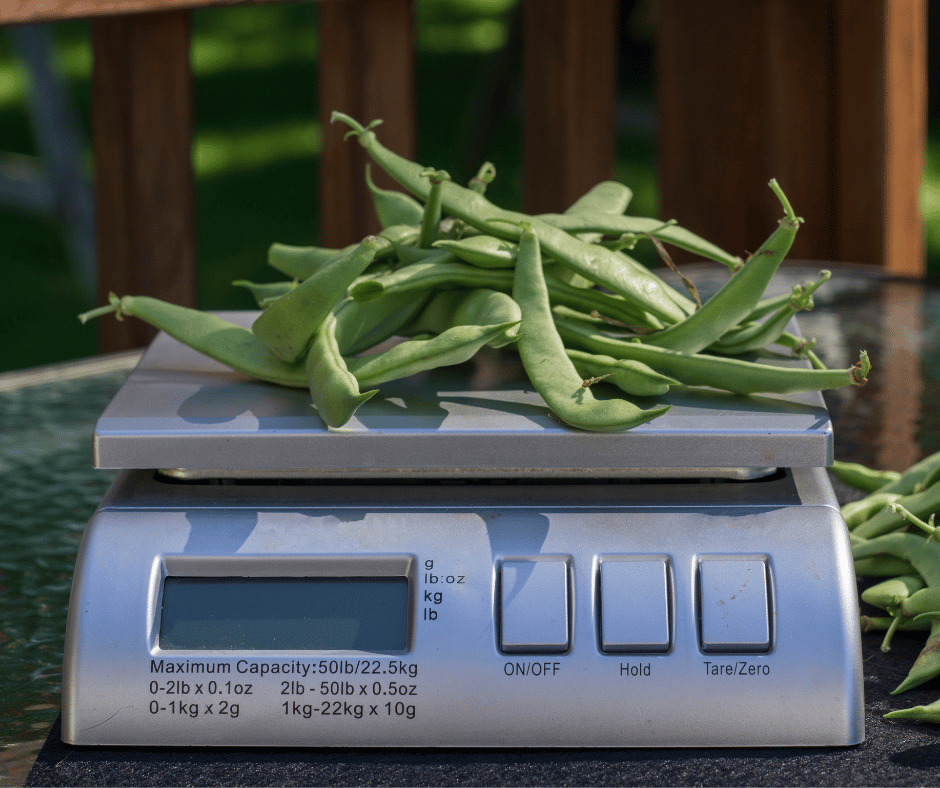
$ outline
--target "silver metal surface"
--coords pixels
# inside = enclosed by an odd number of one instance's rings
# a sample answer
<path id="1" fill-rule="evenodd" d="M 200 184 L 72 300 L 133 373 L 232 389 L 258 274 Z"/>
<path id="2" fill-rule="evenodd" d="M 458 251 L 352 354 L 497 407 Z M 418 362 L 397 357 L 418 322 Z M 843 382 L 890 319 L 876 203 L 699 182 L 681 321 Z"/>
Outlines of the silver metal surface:
<path id="1" fill-rule="evenodd" d="M 482 353 L 470 364 L 380 386 L 382 391 L 362 406 L 347 427 L 331 431 L 317 416 L 306 390 L 285 388 L 249 380 L 160 333 L 96 425 L 94 445 L 97 468 L 168 468 L 219 476 L 251 475 L 338 478 L 410 478 L 423 477 L 504 478 L 528 476 L 555 478 L 625 477 L 658 469 L 750 468 L 819 467 L 831 464 L 833 453 L 831 424 L 820 393 L 782 396 L 739 396 L 715 391 L 675 390 L 662 399 L 673 406 L 667 414 L 626 433 L 589 433 L 568 428 L 557 420 L 531 386 L 518 376 L 518 362 L 511 353 Z M 226 313 L 227 318 L 249 324 L 252 313 Z"/>
<path id="2" fill-rule="evenodd" d="M 671 644 L 670 625 L 670 575 L 668 557 L 635 557 L 631 560 L 605 560 L 599 565 L 601 649 L 606 653 L 667 652 Z"/>
<path id="3" fill-rule="evenodd" d="M 63 737 L 68 743 L 119 745 L 522 747 L 652 747 L 849 745 L 863 741 L 862 673 L 856 589 L 847 533 L 822 470 L 796 468 L 772 479 L 722 483 L 497 484 L 167 484 L 149 472 L 124 472 L 86 530 L 73 582 L 64 667 Z M 410 628 L 407 653 L 275 651 L 170 651 L 158 645 L 162 580 L 165 576 L 328 576 L 405 575 L 411 584 Z M 765 560 L 773 581 L 768 599 L 769 651 L 706 654 L 700 645 L 701 562 L 755 559 Z M 562 561 L 568 576 L 569 649 L 564 653 L 509 654 L 500 649 L 500 567 L 519 559 Z M 666 653 L 603 653 L 599 623 L 606 604 L 598 572 L 608 562 L 638 559 L 668 561 L 670 647 Z"/>
<path id="4" fill-rule="evenodd" d="M 554 654 L 568 652 L 570 641 L 569 567 L 566 558 L 532 557 L 521 559 L 503 559 L 498 569 L 500 604 L 498 608 L 498 624 L 500 648 L 504 653 L 525 654 Z"/>
<path id="5" fill-rule="evenodd" d="M 762 556 L 706 556 L 699 563 L 699 596 L 701 608 L 701 644 L 703 651 L 711 653 L 743 653 L 768 651 L 771 645 L 772 610 L 766 558 Z"/>

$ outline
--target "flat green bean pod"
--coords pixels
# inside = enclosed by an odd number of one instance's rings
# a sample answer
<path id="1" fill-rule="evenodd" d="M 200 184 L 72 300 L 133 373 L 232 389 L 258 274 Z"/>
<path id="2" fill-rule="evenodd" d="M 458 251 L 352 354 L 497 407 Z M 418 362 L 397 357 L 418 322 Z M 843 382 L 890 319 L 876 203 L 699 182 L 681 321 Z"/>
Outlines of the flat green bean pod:
<path id="1" fill-rule="evenodd" d="M 676 380 L 657 372 L 641 362 L 613 358 L 609 356 L 588 353 L 566 347 L 566 352 L 579 374 L 588 381 L 604 382 L 616 386 L 625 393 L 634 396 L 659 396 L 667 393 L 671 386 L 678 384 Z"/>
<path id="2" fill-rule="evenodd" d="M 916 571 L 910 563 L 905 560 L 889 555 L 878 555 L 874 556 L 861 558 L 854 561 L 855 572 L 858 577 L 891 577 L 903 574 L 911 574 Z"/>
<path id="3" fill-rule="evenodd" d="M 659 219 L 598 211 L 581 210 L 556 214 L 542 214 L 538 218 L 551 225 L 572 234 L 593 233 L 616 236 L 632 234 L 643 236 L 649 234 L 666 243 L 693 253 L 707 259 L 721 263 L 734 272 L 743 265 L 741 258 L 731 254 L 691 232 L 672 222 L 665 222 Z"/>
<path id="4" fill-rule="evenodd" d="M 893 690 L 891 694 L 899 694 L 914 688 L 940 675 L 940 610 L 922 617 L 931 621 L 931 629 L 926 644 L 910 669 L 906 678 Z M 919 616 L 915 621 L 923 619 Z"/>
<path id="5" fill-rule="evenodd" d="M 359 244 L 353 244 L 341 249 L 336 249 L 321 247 L 304 247 L 275 243 L 268 250 L 268 265 L 288 276 L 302 281 L 354 251 Z M 416 226 L 396 225 L 382 230 L 377 237 L 386 240 L 389 244 L 382 244 L 376 251 L 375 260 L 388 259 L 396 254 L 396 244 L 407 245 L 415 243 L 418 238 L 419 230 Z"/>
<path id="6" fill-rule="evenodd" d="M 365 239 L 351 252 L 310 277 L 265 309 L 253 324 L 252 331 L 272 354 L 285 361 L 292 362 L 303 357 L 318 327 L 356 278 L 371 264 L 378 249 L 390 242 L 370 236 Z"/>
<path id="7" fill-rule="evenodd" d="M 370 165 L 366 164 L 366 184 L 372 196 L 377 217 L 381 226 L 386 228 L 398 225 L 415 226 L 420 225 L 424 212 L 423 206 L 410 195 L 397 191 L 382 189 L 376 186 L 372 180 Z"/>
<path id="8" fill-rule="evenodd" d="M 538 238 L 535 232 L 525 229 L 521 237 L 513 287 L 513 297 L 522 310 L 522 324 L 517 348 L 530 381 L 552 411 L 565 423 L 578 428 L 593 431 L 611 431 L 626 430 L 653 419 L 669 410 L 669 405 L 644 410 L 624 399 L 599 400 L 595 398 L 569 358 L 554 326 L 547 288 L 543 275 Z"/>
<path id="9" fill-rule="evenodd" d="M 813 308 L 812 293 L 830 278 L 830 271 L 822 271 L 817 282 L 794 286 L 790 298 L 762 322 L 752 322 L 731 330 L 726 333 L 709 347 L 711 351 L 726 354 L 741 354 L 760 349 L 777 342 L 796 313 L 802 310 L 809 310 Z"/>
<path id="10" fill-rule="evenodd" d="M 839 481 L 861 491 L 872 493 L 887 484 L 900 478 L 900 473 L 893 471 L 880 471 L 869 468 L 861 464 L 836 460 L 829 468 Z"/>
<path id="11" fill-rule="evenodd" d="M 246 280 L 236 280 L 232 282 L 233 286 L 243 287 L 249 290 L 259 307 L 263 309 L 273 301 L 289 292 L 297 285 L 296 281 L 265 283 L 256 283 Z"/>
<path id="12" fill-rule="evenodd" d="M 521 311 L 515 301 L 504 292 L 481 288 L 482 289 L 444 291 L 435 294 L 415 320 L 406 327 L 403 333 L 407 336 L 435 335 L 459 325 L 494 325 L 506 323 L 518 323 L 521 319 Z M 518 334 L 518 325 L 487 343 L 492 347 L 501 347 L 516 341 Z"/>
<path id="13" fill-rule="evenodd" d="M 921 587 L 911 592 L 906 598 L 901 601 L 901 611 L 902 615 L 912 618 L 927 613 L 940 611 L 940 586 L 936 586 L 924 587 L 921 583 Z"/>
<path id="14" fill-rule="evenodd" d="M 461 260 L 472 265 L 485 268 L 510 268 L 514 267 L 518 249 L 516 244 L 488 235 L 476 235 L 457 240 L 447 239 L 439 240 L 434 243 L 433 247 L 446 250 L 452 253 Z"/>
<path id="15" fill-rule="evenodd" d="M 862 538 L 872 538 L 887 533 L 905 526 L 905 517 L 903 512 L 886 507 L 853 528 L 853 533 Z M 889 502 L 898 504 L 905 510 L 912 513 L 919 518 L 928 517 L 931 513 L 940 511 L 940 484 L 936 484 L 922 491 L 905 496 L 898 497 Z M 880 491 L 872 495 L 881 497 L 895 495 L 892 493 L 884 493 Z"/>
<path id="16" fill-rule="evenodd" d="M 800 367 L 783 367 L 757 363 L 735 358 L 678 352 L 633 341 L 618 340 L 579 322 L 557 317 L 555 323 L 564 340 L 592 352 L 619 358 L 638 360 L 688 386 L 703 386 L 742 394 L 775 393 L 781 394 L 823 390 L 863 384 L 870 369 L 867 354 L 862 350 L 858 364 L 846 370 L 819 370 Z"/>
<path id="17" fill-rule="evenodd" d="M 347 367 L 357 378 L 361 387 L 368 387 L 444 366 L 459 364 L 469 360 L 480 348 L 512 330 L 518 323 L 512 322 L 498 325 L 478 326 L 456 326 L 430 339 L 414 339 L 406 341 L 381 353 L 353 358 L 346 361 Z"/>
<path id="18" fill-rule="evenodd" d="M 111 293 L 108 306 L 101 307 L 79 316 L 82 322 L 113 312 L 120 319 L 124 314 L 137 317 L 195 350 L 235 370 L 257 379 L 291 387 L 307 388 L 307 376 L 302 363 L 287 363 L 273 356 L 250 330 L 207 312 L 180 306 L 147 296 L 125 296 L 121 298 Z"/>
<path id="19" fill-rule="evenodd" d="M 336 317 L 331 313 L 321 322 L 316 331 L 307 356 L 305 365 L 311 397 L 318 412 L 330 428 L 337 428 L 345 425 L 362 404 L 376 394 L 377 390 L 361 392 L 358 380 L 348 369 L 339 349 L 335 335 Z"/>
<path id="20" fill-rule="evenodd" d="M 594 212 L 617 215 L 622 215 L 626 210 L 633 197 L 633 192 L 625 185 L 615 181 L 604 181 L 594 186 L 564 211 L 566 215 Z M 558 278 L 568 284 L 578 287 L 588 288 L 594 285 L 591 281 L 569 268 L 563 268 L 557 274 Z M 603 237 L 603 233 L 592 232 L 575 234 L 582 240 L 589 243 L 599 243 Z"/>
<path id="21" fill-rule="evenodd" d="M 351 356 L 367 350 L 399 333 L 424 307 L 432 294 L 428 293 L 415 295 L 410 293 L 392 294 L 368 303 L 362 303 L 348 297 L 344 298 L 333 310 L 336 317 L 336 339 L 340 352 L 346 356 Z"/>
<path id="22" fill-rule="evenodd" d="M 930 587 L 940 586 L 940 543 L 928 540 L 916 534 L 897 531 L 870 539 L 864 539 L 852 534 L 852 552 L 855 560 L 882 555 L 894 556 L 908 562 Z"/>
<path id="23" fill-rule="evenodd" d="M 931 723 L 940 723 L 940 698 L 936 701 L 927 705 L 919 705 L 906 709 L 892 711 L 883 715 L 885 719 L 905 719 Z"/>
<path id="24" fill-rule="evenodd" d="M 748 316 L 757 304 L 793 243 L 801 220 L 796 216 L 776 182 L 771 180 L 770 185 L 784 206 L 786 213 L 778 227 L 743 267 L 694 313 L 682 321 L 643 338 L 644 343 L 681 352 L 694 353 L 709 347 Z M 739 339 L 738 346 L 746 343 Z"/>
<path id="25" fill-rule="evenodd" d="M 862 591 L 861 596 L 862 601 L 885 610 L 890 610 L 898 607 L 913 594 L 925 588 L 925 581 L 918 575 L 900 575 L 878 583 Z M 915 614 L 904 614 L 911 617 Z M 940 601 L 937 609 L 940 609 Z"/>

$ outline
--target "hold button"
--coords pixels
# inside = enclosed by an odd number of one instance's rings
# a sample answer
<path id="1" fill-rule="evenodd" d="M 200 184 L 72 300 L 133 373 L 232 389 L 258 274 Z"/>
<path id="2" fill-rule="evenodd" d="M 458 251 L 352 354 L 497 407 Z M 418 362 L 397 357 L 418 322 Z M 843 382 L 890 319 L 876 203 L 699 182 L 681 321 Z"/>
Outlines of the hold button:
<path id="1" fill-rule="evenodd" d="M 520 560 L 503 561 L 500 574 L 501 612 L 500 648 L 506 653 L 561 653 L 567 651 L 570 645 L 568 573 L 567 561 L 561 560 Z"/>
<path id="2" fill-rule="evenodd" d="M 768 584 L 768 569 L 765 559 L 704 557 L 699 564 L 699 581 L 701 620 L 701 647 L 704 652 L 765 652 L 769 650 L 771 638 Z"/>

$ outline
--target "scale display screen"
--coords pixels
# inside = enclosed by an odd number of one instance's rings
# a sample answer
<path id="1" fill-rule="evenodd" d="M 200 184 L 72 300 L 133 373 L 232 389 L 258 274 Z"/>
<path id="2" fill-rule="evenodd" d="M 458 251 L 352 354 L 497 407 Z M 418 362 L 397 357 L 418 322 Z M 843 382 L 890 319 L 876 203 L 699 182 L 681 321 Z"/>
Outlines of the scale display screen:
<path id="1" fill-rule="evenodd" d="M 165 578 L 159 630 L 159 648 L 171 650 L 348 650 L 374 652 L 404 651 L 408 641 L 408 581 L 406 577 L 192 577 L 172 576 Z"/>

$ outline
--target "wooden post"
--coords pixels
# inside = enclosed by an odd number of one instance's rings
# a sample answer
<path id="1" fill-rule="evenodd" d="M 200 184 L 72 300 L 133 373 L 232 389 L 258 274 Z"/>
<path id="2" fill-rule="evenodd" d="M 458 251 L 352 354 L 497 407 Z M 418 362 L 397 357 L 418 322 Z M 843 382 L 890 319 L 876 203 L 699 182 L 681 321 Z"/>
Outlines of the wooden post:
<path id="1" fill-rule="evenodd" d="M 659 162 L 662 218 L 672 218 L 733 252 L 753 251 L 774 227 L 781 213 L 765 184 L 776 176 L 799 214 L 807 220 L 790 255 L 795 258 L 871 263 L 897 275 L 920 276 L 925 270 L 922 229 L 918 207 L 926 132 L 926 0 L 732 0 L 704 5 L 693 0 L 660 0 L 658 54 Z"/>
<path id="2" fill-rule="evenodd" d="M 191 80 L 189 54 L 189 11 L 175 11 L 97 19 L 90 22 L 94 59 L 92 82 L 93 128 L 96 177 L 96 225 L 100 299 L 105 302 L 109 293 L 156 296 L 180 305 L 196 306 L 195 196 L 191 156 Z M 145 345 L 155 332 L 138 320 L 98 321 L 101 352 L 111 352 Z"/>
<path id="3" fill-rule="evenodd" d="M 617 23 L 617 4 L 611 0 L 524 0 L 524 27 L 525 113 L 524 146 L 525 209 L 531 213 L 560 212 L 598 182 L 612 177 L 614 160 Z"/>
<path id="4" fill-rule="evenodd" d="M 320 168 L 321 245 L 337 247 L 355 242 L 379 228 L 364 179 L 366 156 L 355 141 L 343 139 L 349 129 L 343 124 L 329 124 L 330 114 L 335 110 L 341 111 L 364 123 L 377 119 L 385 121 L 378 131 L 384 146 L 412 160 L 415 155 L 415 110 L 413 16 L 411 0 L 348 0 L 320 3 L 320 57 L 319 96 L 323 141 Z M 376 183 L 387 188 L 393 183 L 373 166 L 372 173 Z"/>

